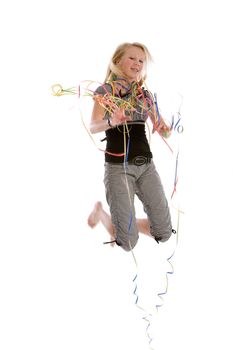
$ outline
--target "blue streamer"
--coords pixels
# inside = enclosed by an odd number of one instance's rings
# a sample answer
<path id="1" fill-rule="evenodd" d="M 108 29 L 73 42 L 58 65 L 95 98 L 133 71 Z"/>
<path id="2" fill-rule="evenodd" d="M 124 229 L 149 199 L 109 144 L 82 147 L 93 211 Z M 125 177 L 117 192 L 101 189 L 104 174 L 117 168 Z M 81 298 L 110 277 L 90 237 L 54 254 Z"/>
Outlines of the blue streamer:
<path id="1" fill-rule="evenodd" d="M 150 314 L 147 316 L 143 317 L 143 318 L 147 323 L 148 321 L 148 324 L 146 330 L 147 335 L 149 340 L 149 346 L 153 340 L 154 339 L 150 336 L 149 329 L 151 325 L 151 323 L 148 318 L 148 317 L 152 317 L 152 315 Z M 153 350 L 152 346 L 151 349 Z"/>
<path id="2" fill-rule="evenodd" d="M 129 150 L 130 142 L 130 137 L 128 137 L 127 147 L 126 154 L 126 158 L 125 160 L 127 163 L 128 159 Z"/>
<path id="3" fill-rule="evenodd" d="M 175 171 L 174 184 L 174 188 L 176 188 L 177 183 L 178 179 L 178 175 L 177 177 L 178 171 L 178 167 L 179 153 L 179 149 L 177 152 L 176 160 Z"/>
<path id="4" fill-rule="evenodd" d="M 136 295 L 137 287 L 136 280 L 138 276 L 137 274 L 136 274 L 133 280 L 134 283 L 135 281 L 135 288 L 133 294 L 134 294 L 136 298 L 135 303 L 137 305 L 139 297 L 137 293 Z"/>
<path id="5" fill-rule="evenodd" d="M 158 118 L 158 127 L 160 124 L 160 114 L 158 106 L 157 97 L 156 93 L 154 93 L 154 100 L 157 114 Z"/>
<path id="6" fill-rule="evenodd" d="M 148 323 L 147 327 L 146 328 L 146 335 L 147 335 L 150 347 L 151 350 L 155 350 L 152 346 L 151 348 L 151 343 L 153 340 L 153 339 L 150 334 L 149 329 L 151 327 L 151 323 L 149 319 L 149 317 L 152 317 L 152 314 L 148 314 L 145 309 L 141 306 L 138 303 L 139 297 L 137 293 L 137 289 L 138 287 L 136 281 L 138 277 L 137 273 L 133 279 L 133 283 L 134 281 L 135 285 L 133 293 L 134 294 L 136 298 L 135 301 L 135 305 L 144 312 L 147 313 L 147 315 L 141 318 Z"/>
<path id="7" fill-rule="evenodd" d="M 167 261 L 171 267 L 171 271 L 166 271 L 166 286 L 164 291 L 157 294 L 157 296 L 161 299 L 162 303 L 156 305 L 156 308 L 158 312 L 158 309 L 162 307 L 164 303 L 164 301 L 163 297 L 167 294 L 168 290 L 168 276 L 174 274 L 174 268 L 171 262 L 170 261 L 174 255 L 176 250 L 177 249 L 175 249 L 172 254 L 167 260 Z"/>

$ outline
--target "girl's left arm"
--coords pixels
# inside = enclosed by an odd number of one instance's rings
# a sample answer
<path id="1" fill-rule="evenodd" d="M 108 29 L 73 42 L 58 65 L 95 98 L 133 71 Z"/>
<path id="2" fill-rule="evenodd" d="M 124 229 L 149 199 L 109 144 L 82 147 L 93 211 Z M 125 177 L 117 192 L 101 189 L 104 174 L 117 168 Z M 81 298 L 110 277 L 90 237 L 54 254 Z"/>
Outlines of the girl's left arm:
<path id="1" fill-rule="evenodd" d="M 160 114 L 158 116 L 154 103 L 150 111 L 149 112 L 149 116 L 152 122 L 153 126 L 152 132 L 153 134 L 156 130 L 159 134 L 159 135 L 165 138 L 168 138 L 171 134 L 171 127 L 166 124 L 163 118 Z"/>

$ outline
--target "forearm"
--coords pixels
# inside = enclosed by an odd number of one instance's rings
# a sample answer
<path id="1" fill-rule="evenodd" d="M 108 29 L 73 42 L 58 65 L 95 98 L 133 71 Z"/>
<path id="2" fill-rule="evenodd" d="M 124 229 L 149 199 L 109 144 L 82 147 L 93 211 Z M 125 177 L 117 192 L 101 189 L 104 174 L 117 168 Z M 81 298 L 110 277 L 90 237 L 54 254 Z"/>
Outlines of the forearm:
<path id="1" fill-rule="evenodd" d="M 124 108 L 120 108 L 116 106 L 114 108 L 112 107 L 113 111 L 112 111 L 111 115 L 109 115 L 107 119 L 105 118 L 104 120 L 104 116 L 106 116 L 104 108 L 97 103 L 95 103 L 94 108 L 92 114 L 92 118 L 90 124 L 90 132 L 93 134 L 105 131 L 111 128 L 113 128 L 126 122 L 127 121 L 131 120 L 131 117 L 127 116 L 125 116 L 125 113 Z"/>
<path id="2" fill-rule="evenodd" d="M 167 125 L 163 118 L 161 116 L 160 119 L 157 123 L 157 128 L 156 126 L 157 131 L 162 137 L 167 138 L 171 135 L 171 127 Z"/>
<path id="3" fill-rule="evenodd" d="M 153 134 L 156 130 L 162 137 L 168 138 L 171 134 L 171 127 L 167 125 L 165 121 L 164 120 L 160 114 L 159 116 L 155 113 L 151 119 L 152 119 L 153 127 Z"/>
<path id="4" fill-rule="evenodd" d="M 90 132 L 93 134 L 105 131 L 111 128 L 111 126 L 109 124 L 107 119 L 101 119 L 103 120 L 99 120 L 91 121 L 89 128 Z"/>

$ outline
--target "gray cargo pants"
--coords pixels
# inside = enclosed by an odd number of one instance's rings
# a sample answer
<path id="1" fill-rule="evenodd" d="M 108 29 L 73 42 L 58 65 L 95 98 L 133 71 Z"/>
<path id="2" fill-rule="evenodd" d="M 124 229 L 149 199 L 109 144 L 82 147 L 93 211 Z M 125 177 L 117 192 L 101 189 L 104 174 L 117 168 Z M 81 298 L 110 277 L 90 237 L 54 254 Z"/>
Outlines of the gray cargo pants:
<path id="1" fill-rule="evenodd" d="M 135 193 L 141 201 L 143 205 L 144 210 L 147 215 L 149 222 L 151 235 L 158 241 L 164 242 L 169 239 L 172 233 L 172 228 L 170 212 L 160 177 L 152 160 L 150 163 L 139 166 L 132 164 L 123 163 L 117 164 L 109 163 L 105 163 L 105 171 L 104 182 L 106 190 L 106 198 L 109 205 L 112 221 L 115 228 L 116 238 L 116 243 L 125 250 L 128 251 L 134 248 L 139 238 L 139 234 L 136 222 L 134 202 Z"/>

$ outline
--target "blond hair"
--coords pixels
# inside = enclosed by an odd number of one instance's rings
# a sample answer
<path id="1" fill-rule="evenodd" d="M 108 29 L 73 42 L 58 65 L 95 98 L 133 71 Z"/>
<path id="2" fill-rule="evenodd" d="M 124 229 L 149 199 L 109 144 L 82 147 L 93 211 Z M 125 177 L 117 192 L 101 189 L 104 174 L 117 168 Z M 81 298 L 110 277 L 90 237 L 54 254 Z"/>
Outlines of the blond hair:
<path id="1" fill-rule="evenodd" d="M 127 49 L 131 47 L 135 47 L 139 48 L 144 52 L 145 56 L 145 60 L 143 70 L 141 75 L 139 81 L 138 80 L 139 85 L 142 85 L 146 79 L 147 73 L 147 65 L 149 61 L 152 61 L 152 57 L 149 51 L 146 46 L 140 43 L 136 42 L 131 43 L 125 42 L 127 43 L 120 44 L 116 49 L 112 57 L 108 66 L 106 76 L 104 82 L 111 81 L 117 76 L 124 76 L 124 75 L 120 69 L 117 64 L 125 53 Z"/>

